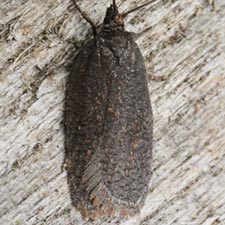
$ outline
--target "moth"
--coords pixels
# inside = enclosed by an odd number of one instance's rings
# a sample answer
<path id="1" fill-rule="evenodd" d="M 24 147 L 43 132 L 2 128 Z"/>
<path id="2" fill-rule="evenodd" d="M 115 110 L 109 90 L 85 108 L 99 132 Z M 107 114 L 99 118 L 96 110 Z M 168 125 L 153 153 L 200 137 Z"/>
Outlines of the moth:
<path id="1" fill-rule="evenodd" d="M 98 33 L 96 25 L 92 21 L 80 8 L 74 0 L 74 4 L 85 20 L 92 26 L 93 38 L 81 48 L 73 63 L 72 69 L 67 81 L 66 90 L 64 122 L 65 130 L 65 146 L 66 168 L 72 203 L 81 213 L 84 218 L 113 217 L 127 217 L 138 213 L 143 204 L 148 192 L 148 186 L 151 176 L 152 145 L 153 133 L 153 119 L 146 72 L 144 61 L 141 53 L 133 38 L 132 34 L 125 30 L 123 18 L 131 11 L 120 15 L 115 0 L 107 9 L 102 28 Z"/>

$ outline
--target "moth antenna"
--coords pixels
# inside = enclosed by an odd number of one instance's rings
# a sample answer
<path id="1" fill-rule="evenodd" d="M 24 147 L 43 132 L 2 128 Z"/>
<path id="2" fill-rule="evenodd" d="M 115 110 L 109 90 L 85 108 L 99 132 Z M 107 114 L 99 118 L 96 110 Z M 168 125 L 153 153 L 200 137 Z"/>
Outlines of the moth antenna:
<path id="1" fill-rule="evenodd" d="M 116 0 L 113 0 L 113 5 L 114 11 L 115 11 L 117 7 L 116 4 Z"/>
<path id="2" fill-rule="evenodd" d="M 153 0 L 151 1 L 150 1 L 141 5 L 134 8 L 122 14 L 123 19 L 124 18 L 129 14 L 144 7 L 158 0 Z"/>
<path id="3" fill-rule="evenodd" d="M 95 24 L 87 14 L 83 11 L 82 10 L 77 4 L 75 0 L 72 0 L 74 5 L 75 5 L 75 7 L 80 13 L 85 20 L 91 25 L 94 37 L 97 35 L 97 29 Z"/>

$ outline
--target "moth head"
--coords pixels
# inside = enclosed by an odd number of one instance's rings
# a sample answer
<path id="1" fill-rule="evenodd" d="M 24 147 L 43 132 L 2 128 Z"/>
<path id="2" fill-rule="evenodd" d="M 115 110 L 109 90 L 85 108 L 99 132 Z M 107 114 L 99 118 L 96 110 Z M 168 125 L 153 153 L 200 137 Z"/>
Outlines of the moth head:
<path id="1" fill-rule="evenodd" d="M 103 24 L 104 24 L 105 29 L 106 28 L 124 28 L 123 16 L 118 11 L 118 9 L 115 3 L 115 1 L 113 1 L 113 4 L 109 7 L 107 9 Z"/>

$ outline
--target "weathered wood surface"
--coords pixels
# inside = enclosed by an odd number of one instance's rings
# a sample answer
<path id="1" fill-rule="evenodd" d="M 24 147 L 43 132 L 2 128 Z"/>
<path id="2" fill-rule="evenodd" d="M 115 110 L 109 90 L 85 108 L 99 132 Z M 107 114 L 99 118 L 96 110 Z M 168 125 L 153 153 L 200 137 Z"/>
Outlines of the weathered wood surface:
<path id="1" fill-rule="evenodd" d="M 213 5 L 211 1 L 203 0 L 176 0 L 153 4 L 140 11 L 128 16 L 126 20 L 128 30 L 140 34 L 137 41 L 144 56 L 148 71 L 155 76 L 165 76 L 165 80 L 160 82 L 150 81 L 149 85 L 152 101 L 154 117 L 154 152 L 153 175 L 147 200 L 141 214 L 131 219 L 117 222 L 121 224 L 162 225 L 202 224 L 207 225 L 225 224 L 225 28 L 225 1 L 217 0 L 217 5 Z M 94 222 L 82 221 L 80 214 L 71 205 L 66 178 L 66 174 L 62 167 L 64 154 L 62 122 L 65 79 L 68 73 L 65 66 L 77 52 L 81 44 L 91 33 L 89 25 L 82 19 L 69 0 L 62 1 L 0 0 L 0 7 L 0 177 L 0 224 L 8 225 L 30 224 L 116 224 L 115 220 L 109 221 L 103 220 Z M 101 23 L 106 7 L 110 4 L 110 0 L 92 1 L 84 0 L 80 5 L 97 23 Z M 129 0 L 117 1 L 122 11 L 130 9 L 137 4 Z M 138 5 L 146 1 L 138 1 Z"/>

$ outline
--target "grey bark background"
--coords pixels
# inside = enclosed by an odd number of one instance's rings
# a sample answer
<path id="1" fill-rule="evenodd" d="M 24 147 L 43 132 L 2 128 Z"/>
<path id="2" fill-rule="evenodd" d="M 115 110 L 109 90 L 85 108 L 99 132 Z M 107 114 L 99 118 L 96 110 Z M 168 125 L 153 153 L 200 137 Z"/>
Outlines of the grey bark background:
<path id="1" fill-rule="evenodd" d="M 149 194 L 141 213 L 133 218 L 119 221 L 113 220 L 83 221 L 79 213 L 72 207 L 63 163 L 64 154 L 62 121 L 65 84 L 65 79 L 68 74 L 65 66 L 78 51 L 80 47 L 91 34 L 90 26 L 82 19 L 70 0 L 36 0 L 0 0 L 0 224 L 8 225 L 31 224 L 106 224 L 174 225 L 191 224 L 216 225 L 220 224 L 225 225 L 225 81 L 225 1 L 189 0 L 158 1 L 128 16 L 125 21 L 127 30 L 138 33 L 137 42 L 143 54 L 148 72 L 156 76 L 165 77 L 164 81 L 150 81 L 149 86 L 152 102 L 154 118 L 154 148 L 153 175 L 150 185 Z M 78 3 L 97 24 L 101 23 L 110 0 L 84 1 Z M 118 0 L 118 4 L 122 12 L 147 1 Z"/>

